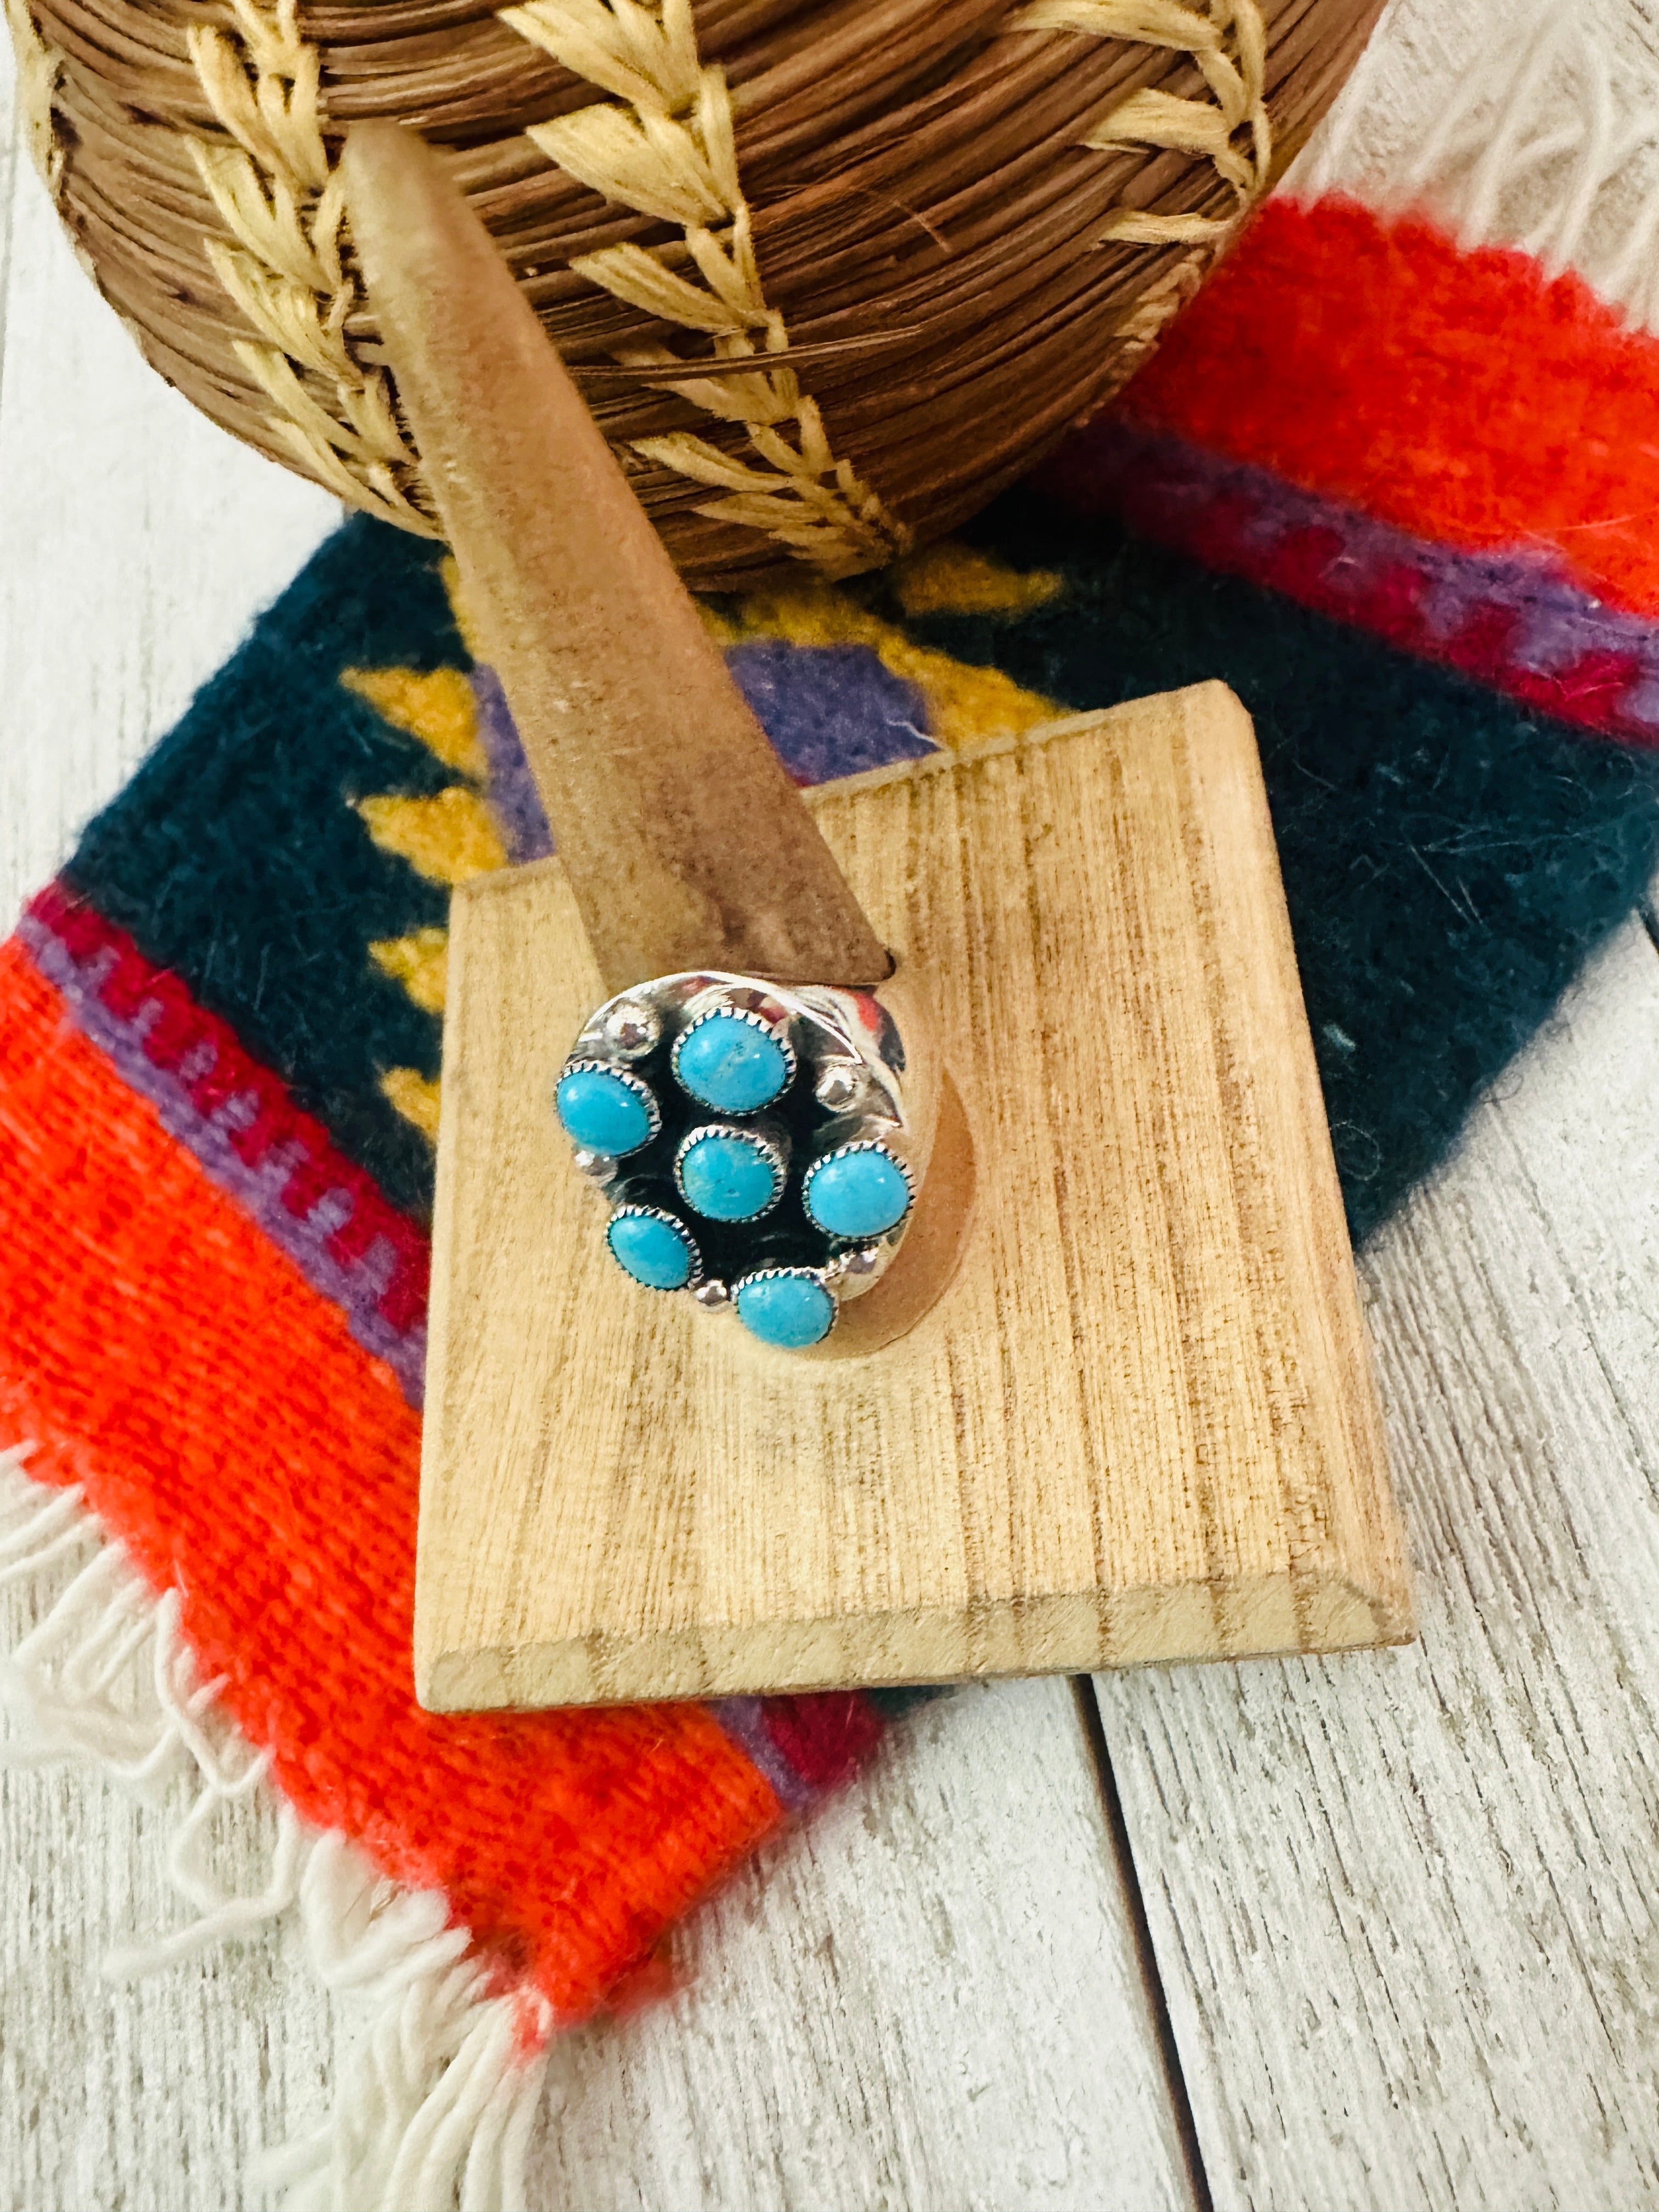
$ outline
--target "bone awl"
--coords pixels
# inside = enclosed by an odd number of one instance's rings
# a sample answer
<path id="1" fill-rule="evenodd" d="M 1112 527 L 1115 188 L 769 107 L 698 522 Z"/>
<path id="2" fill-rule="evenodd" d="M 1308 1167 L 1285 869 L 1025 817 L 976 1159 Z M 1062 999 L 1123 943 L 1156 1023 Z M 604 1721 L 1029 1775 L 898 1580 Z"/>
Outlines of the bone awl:
<path id="1" fill-rule="evenodd" d="M 890 962 L 734 682 L 606 442 L 491 239 L 425 143 L 396 125 L 368 122 L 349 131 L 341 165 L 351 226 L 372 307 L 481 641 L 502 684 L 605 985 L 616 992 L 655 975 L 713 967 L 798 982 L 875 985 Z"/>

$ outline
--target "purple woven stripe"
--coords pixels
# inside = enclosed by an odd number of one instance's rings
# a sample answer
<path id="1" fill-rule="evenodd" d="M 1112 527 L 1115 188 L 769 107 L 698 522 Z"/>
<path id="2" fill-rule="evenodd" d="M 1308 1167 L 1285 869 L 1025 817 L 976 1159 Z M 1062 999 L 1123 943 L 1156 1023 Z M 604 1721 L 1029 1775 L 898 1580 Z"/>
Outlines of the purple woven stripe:
<path id="1" fill-rule="evenodd" d="M 478 730 L 489 765 L 490 808 L 502 832 L 509 860 L 515 865 L 547 857 L 554 848 L 547 819 L 500 682 L 493 669 L 481 665 L 474 667 L 471 680 L 478 710 Z"/>
<path id="2" fill-rule="evenodd" d="M 793 1811 L 805 1806 L 816 1794 L 811 1785 L 797 1774 L 774 1741 L 764 1722 L 762 1698 L 757 1696 L 738 1696 L 711 1701 L 708 1709 L 729 1737 L 743 1750 L 771 1785 L 782 1805 Z"/>
<path id="3" fill-rule="evenodd" d="M 314 1290 L 340 1307 L 359 1344 L 392 1369 L 410 1404 L 422 1404 L 426 1335 L 423 1323 L 398 1333 L 378 1309 L 396 1267 L 396 1255 L 385 1237 L 377 1237 L 358 1260 L 344 1264 L 327 1248 L 355 1210 L 355 1195 L 343 1187 L 325 1191 L 302 1218 L 289 1211 L 282 1195 L 307 1155 L 296 1144 L 274 1146 L 256 1167 L 244 1160 L 231 1140 L 255 1118 L 259 1103 L 251 1091 L 233 1096 L 207 1115 L 197 1107 L 185 1087 L 186 1080 L 200 1083 L 212 1070 L 201 1063 L 176 1073 L 155 1065 L 143 1048 L 144 1037 L 161 1011 L 159 1002 L 149 1000 L 130 1021 L 112 1014 L 98 996 L 112 962 L 106 951 L 82 963 L 33 915 L 23 917 L 18 933 L 42 974 L 63 995 L 79 1027 L 107 1057 L 127 1085 L 151 1103 L 167 1130 L 191 1153 L 216 1186 L 241 1205 Z"/>
<path id="4" fill-rule="evenodd" d="M 939 750 L 927 733 L 928 706 L 919 686 L 891 672 L 871 647 L 863 645 L 803 646 L 769 638 L 748 641 L 726 649 L 727 665 L 790 775 L 799 783 L 808 786 L 927 756 Z"/>
<path id="5" fill-rule="evenodd" d="M 1091 507 L 1103 495 L 1115 506 L 1123 491 L 1131 520 L 1146 520 L 1159 538 L 1195 546 L 1213 539 L 1217 509 L 1225 506 L 1228 535 L 1271 582 L 1275 556 L 1298 533 L 1328 533 L 1340 544 L 1320 570 L 1320 582 L 1333 601 L 1349 600 L 1361 622 L 1405 570 L 1420 580 L 1413 613 L 1425 642 L 1448 646 L 1496 609 L 1514 620 L 1502 652 L 1506 664 L 1519 672 L 1546 678 L 1565 677 L 1594 656 L 1611 655 L 1634 664 L 1616 707 L 1619 723 L 1659 738 L 1659 625 L 1603 604 L 1568 580 L 1555 557 L 1545 552 L 1476 553 L 1449 548 L 1301 489 L 1267 471 L 1221 458 L 1170 435 L 1112 419 L 1091 427 L 1080 455 L 1079 503 Z"/>

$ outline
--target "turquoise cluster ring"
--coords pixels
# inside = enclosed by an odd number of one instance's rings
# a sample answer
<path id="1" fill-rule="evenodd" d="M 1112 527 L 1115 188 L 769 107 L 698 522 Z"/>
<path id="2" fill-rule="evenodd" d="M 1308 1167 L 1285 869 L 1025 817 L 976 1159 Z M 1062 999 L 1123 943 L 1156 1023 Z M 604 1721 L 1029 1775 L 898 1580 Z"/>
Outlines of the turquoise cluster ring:
<path id="1" fill-rule="evenodd" d="M 805 1352 L 830 1337 L 843 1303 L 872 1289 L 892 1262 L 908 1228 L 932 1142 L 936 1094 L 931 1036 L 909 990 L 896 979 L 873 990 L 789 984 L 710 970 L 653 978 L 608 1000 L 587 1018 L 554 1084 L 554 1106 L 580 1169 L 609 1202 L 605 1243 L 612 1261 L 641 1289 L 683 1295 L 703 1312 L 732 1314 L 747 1334 L 777 1349 Z"/>

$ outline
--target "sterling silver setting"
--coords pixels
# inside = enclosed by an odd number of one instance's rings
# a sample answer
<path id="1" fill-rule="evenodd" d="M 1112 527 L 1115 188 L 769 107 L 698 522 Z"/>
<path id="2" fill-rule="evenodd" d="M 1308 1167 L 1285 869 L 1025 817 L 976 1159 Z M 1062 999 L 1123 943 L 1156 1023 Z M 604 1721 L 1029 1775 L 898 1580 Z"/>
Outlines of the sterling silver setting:
<path id="1" fill-rule="evenodd" d="M 902 1208 L 894 1221 L 880 1230 L 854 1230 L 838 1233 L 854 1243 L 861 1237 L 894 1235 L 902 1230 L 915 1202 L 915 1176 L 907 1161 L 882 1137 L 867 1136 L 853 1139 L 817 1154 L 807 1167 L 802 1179 L 802 1200 L 809 1218 L 818 1226 L 823 1227 L 813 1210 L 812 1194 L 814 1183 L 823 1171 L 841 1161 L 863 1154 L 876 1156 L 896 1169 L 906 1191 Z"/>
<path id="2" fill-rule="evenodd" d="M 933 1149 L 940 1075 L 931 1024 L 911 982 L 900 972 L 875 989 L 781 983 L 755 976 L 707 969 L 653 978 L 614 996 L 589 1015 L 555 1082 L 578 1070 L 614 1074 L 648 1106 L 652 1132 L 646 1142 L 616 1154 L 572 1141 L 575 1164 L 612 1210 L 653 1215 L 679 1230 L 698 1257 L 692 1275 L 678 1290 L 702 1312 L 742 1315 L 738 1292 L 757 1284 L 809 1283 L 832 1302 L 827 1335 L 840 1306 L 878 1283 L 902 1243 Z M 786 1073 L 780 1090 L 751 1111 L 694 1091 L 679 1079 L 680 1054 L 698 1030 L 723 1014 L 776 1042 Z M 804 1198 L 818 1172 L 866 1151 L 896 1166 L 908 1194 L 903 1212 L 879 1234 L 835 1235 L 810 1214 Z M 742 1139 L 773 1170 L 773 1196 L 757 1212 L 737 1221 L 699 1212 L 681 1180 L 686 1159 L 700 1139 L 716 1134 Z M 805 1328 L 819 1309 L 810 1289 L 749 1297 L 750 1313 L 765 1309 L 777 1328 Z M 718 1054 L 707 1054 L 714 1091 L 725 1079 Z M 793 1301 L 793 1318 L 776 1319 Z"/>
<path id="3" fill-rule="evenodd" d="M 645 1000 L 628 995 L 609 1002 L 599 1027 L 607 1049 L 607 1056 L 620 1061 L 634 1061 L 654 1051 L 661 1038 L 661 1018 L 656 1009 Z"/>
<path id="4" fill-rule="evenodd" d="M 619 1229 L 630 1222 L 660 1224 L 678 1240 L 686 1262 L 687 1275 L 684 1284 L 667 1284 L 648 1281 L 636 1273 L 631 1279 L 658 1295 L 672 1295 L 682 1288 L 695 1292 L 704 1279 L 701 1254 L 695 1235 L 683 1219 L 659 1206 L 625 1203 L 614 1208 L 606 1226 L 605 1239 L 615 1255 L 615 1239 Z"/>

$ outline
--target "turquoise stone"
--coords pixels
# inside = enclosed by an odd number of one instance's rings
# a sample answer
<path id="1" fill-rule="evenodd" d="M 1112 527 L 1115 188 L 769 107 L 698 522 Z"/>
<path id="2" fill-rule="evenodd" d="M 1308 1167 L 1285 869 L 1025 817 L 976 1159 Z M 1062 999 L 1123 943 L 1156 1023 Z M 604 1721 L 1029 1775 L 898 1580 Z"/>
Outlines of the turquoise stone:
<path id="1" fill-rule="evenodd" d="M 753 1218 L 765 1212 L 775 1200 L 781 1178 L 770 1158 L 763 1152 L 757 1139 L 735 1133 L 712 1133 L 694 1138 L 682 1155 L 676 1173 L 680 1189 L 689 1204 L 701 1215 L 720 1221 L 740 1221 Z"/>
<path id="2" fill-rule="evenodd" d="M 653 1118 L 645 1092 L 614 1071 L 590 1067 L 574 1069 L 560 1078 L 556 1089 L 556 1110 L 562 1126 L 577 1146 L 616 1158 L 626 1155 L 648 1142 L 653 1133 Z"/>
<path id="3" fill-rule="evenodd" d="M 684 1288 L 692 1279 L 696 1265 L 696 1248 L 687 1230 L 666 1215 L 642 1212 L 617 1212 L 610 1223 L 605 1235 L 611 1252 L 624 1271 L 638 1283 L 655 1290 L 673 1291 Z"/>
<path id="4" fill-rule="evenodd" d="M 775 1035 L 734 1013 L 719 1012 L 696 1023 L 680 1040 L 673 1057 L 673 1072 L 681 1085 L 697 1101 L 724 1114 L 742 1115 L 756 1112 L 780 1097 L 792 1073 L 788 1054 Z"/>
<path id="5" fill-rule="evenodd" d="M 735 1294 L 735 1309 L 741 1322 L 759 1340 L 775 1347 L 793 1350 L 807 1348 L 826 1336 L 836 1318 L 836 1302 L 829 1291 L 813 1277 L 800 1273 L 760 1273 L 739 1283 Z"/>
<path id="6" fill-rule="evenodd" d="M 893 1157 L 875 1146 L 830 1155 L 809 1171 L 803 1194 L 806 1212 L 813 1222 L 829 1234 L 845 1238 L 867 1238 L 883 1234 L 902 1220 L 911 1201 L 909 1184 Z"/>

